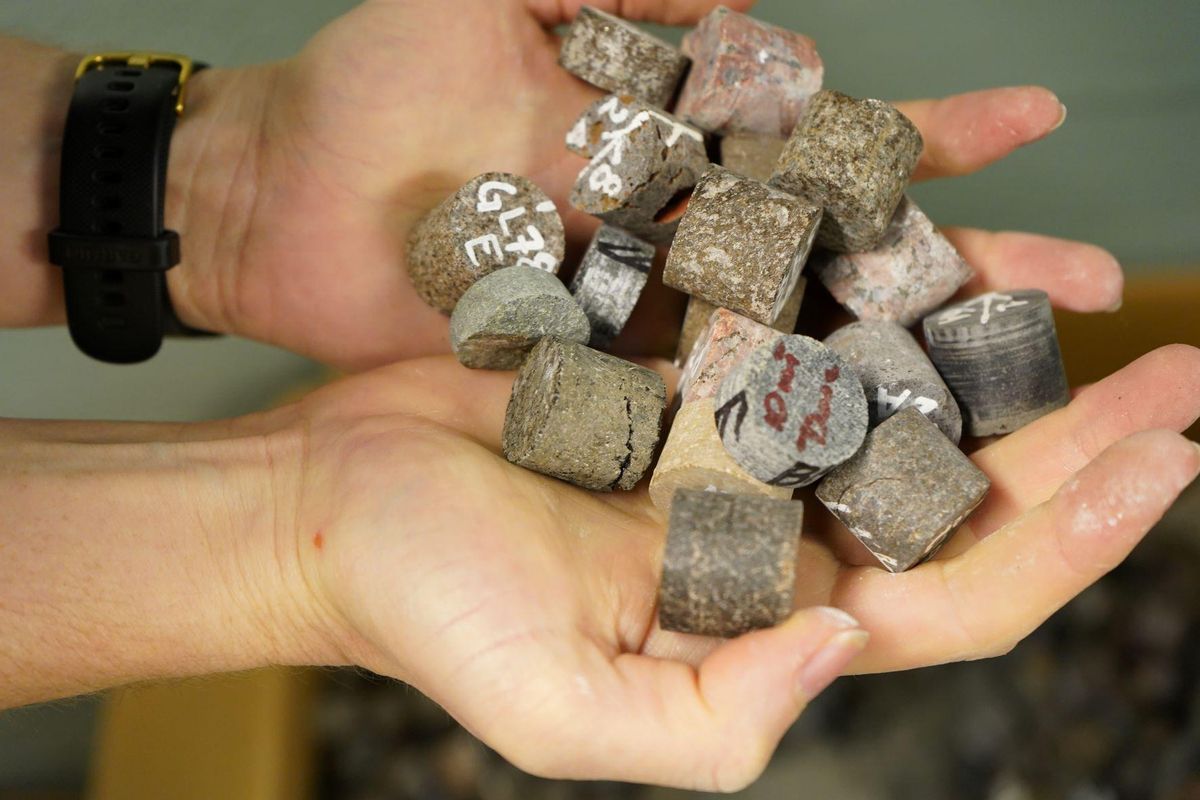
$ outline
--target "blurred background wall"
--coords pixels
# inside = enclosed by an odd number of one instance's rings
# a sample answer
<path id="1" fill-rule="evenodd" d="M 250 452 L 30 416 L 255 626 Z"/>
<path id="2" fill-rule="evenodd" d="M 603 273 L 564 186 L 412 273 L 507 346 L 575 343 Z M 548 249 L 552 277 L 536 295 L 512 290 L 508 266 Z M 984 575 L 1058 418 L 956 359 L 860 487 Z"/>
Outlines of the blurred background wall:
<path id="1" fill-rule="evenodd" d="M 1041 82 L 1056 91 L 1069 110 L 1065 126 L 1049 138 L 972 177 L 920 186 L 913 193 L 932 218 L 942 223 L 1021 229 L 1093 241 L 1113 250 L 1133 275 L 1200 263 L 1200 162 L 1194 145 L 1200 126 L 1200 4 L 1193 0 L 1055 0 L 956 1 L 763 0 L 755 15 L 814 36 L 826 63 L 826 85 L 855 95 L 897 99 L 940 95 L 992 86 Z M 213 342 L 168 342 L 160 356 L 146 365 L 113 369 L 87 360 L 75 351 L 63 329 L 0 332 L 0 416 L 184 420 L 225 416 L 257 408 L 281 390 L 316 375 L 318 368 L 305 360 L 259 344 L 230 339 Z M 349 0 L 0 0 L 0 31 L 85 50 L 144 48 L 184 52 L 220 66 L 288 57 L 325 22 L 355 4 Z M 0 715 L 0 789 L 23 786 L 79 786 L 95 704 L 85 700 Z"/>

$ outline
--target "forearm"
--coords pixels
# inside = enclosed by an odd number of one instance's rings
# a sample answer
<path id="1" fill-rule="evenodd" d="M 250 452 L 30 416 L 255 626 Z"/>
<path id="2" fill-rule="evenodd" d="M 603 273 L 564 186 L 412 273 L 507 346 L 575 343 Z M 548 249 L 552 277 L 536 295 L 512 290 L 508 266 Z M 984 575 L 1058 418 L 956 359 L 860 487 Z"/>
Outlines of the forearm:
<path id="1" fill-rule="evenodd" d="M 4 268 L 0 270 L 0 328 L 60 323 L 64 317 L 60 274 L 47 263 L 45 235 L 57 218 L 57 179 L 59 171 L 59 153 L 76 56 L 60 50 L 0 36 L 0 103 L 5 111 L 0 116 L 0 185 L 5 188 L 0 200 L 0 253 L 4 253 Z"/>
<path id="2" fill-rule="evenodd" d="M 276 664 L 337 662 L 338 657 L 322 640 L 323 623 L 300 577 L 289 515 L 293 471 L 272 466 L 299 458 L 299 442 L 284 412 L 248 421 L 194 426 L 181 438 L 173 426 L 0 422 L 0 708 L 85 692 L 144 679 L 197 675 Z"/>

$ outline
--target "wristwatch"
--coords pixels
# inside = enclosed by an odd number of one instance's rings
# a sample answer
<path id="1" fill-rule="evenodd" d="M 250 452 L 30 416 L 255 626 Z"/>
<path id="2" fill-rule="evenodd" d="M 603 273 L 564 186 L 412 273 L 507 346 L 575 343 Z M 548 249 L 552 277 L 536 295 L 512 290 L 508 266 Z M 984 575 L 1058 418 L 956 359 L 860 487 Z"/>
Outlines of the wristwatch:
<path id="1" fill-rule="evenodd" d="M 184 112 L 186 83 L 197 68 L 189 58 L 173 54 L 116 52 L 88 55 L 78 66 L 62 144 L 58 227 L 49 234 L 49 262 L 62 268 L 68 324 L 72 339 L 86 355 L 111 363 L 133 363 L 147 360 L 159 350 L 164 334 L 207 335 L 182 325 L 173 312 L 167 291 L 166 272 L 180 261 L 180 240 L 176 232 L 163 228 L 169 143 L 177 117 Z"/>

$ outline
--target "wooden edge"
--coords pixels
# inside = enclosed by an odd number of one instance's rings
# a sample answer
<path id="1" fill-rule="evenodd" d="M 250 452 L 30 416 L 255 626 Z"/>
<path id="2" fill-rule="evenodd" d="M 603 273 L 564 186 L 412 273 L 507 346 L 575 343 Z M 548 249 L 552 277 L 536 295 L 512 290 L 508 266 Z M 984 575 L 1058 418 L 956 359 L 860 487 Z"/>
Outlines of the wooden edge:
<path id="1" fill-rule="evenodd" d="M 314 787 L 315 767 L 312 749 L 312 708 L 318 670 L 270 669 L 216 677 L 138 686 L 114 691 L 108 694 L 102 714 L 86 797 L 92 800 L 193 800 L 220 798 L 276 800 L 311 797 Z"/>

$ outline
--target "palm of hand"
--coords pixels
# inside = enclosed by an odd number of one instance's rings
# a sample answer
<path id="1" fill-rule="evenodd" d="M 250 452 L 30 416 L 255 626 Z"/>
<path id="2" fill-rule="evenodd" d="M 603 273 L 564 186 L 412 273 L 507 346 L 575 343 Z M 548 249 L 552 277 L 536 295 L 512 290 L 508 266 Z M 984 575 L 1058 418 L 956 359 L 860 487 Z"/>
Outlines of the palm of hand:
<path id="1" fill-rule="evenodd" d="M 297 58 L 261 75 L 269 83 L 255 197 L 244 222 L 234 293 L 255 328 L 245 332 L 336 363 L 358 366 L 386 361 L 398 354 L 415 355 L 448 351 L 446 318 L 421 303 L 407 279 L 403 256 L 407 234 L 422 214 L 474 175 L 491 170 L 516 172 L 551 190 L 561 208 L 568 208 L 562 192 L 578 169 L 562 145 L 562 136 L 591 91 L 557 67 L 555 38 L 516 2 L 457 2 L 452 15 L 438 2 L 366 3 L 324 29 Z"/>
<path id="2" fill-rule="evenodd" d="M 415 684 L 518 765 L 542 774 L 626 779 L 728 790 L 753 780 L 809 696 L 795 690 L 796 673 L 832 633 L 826 617 L 801 610 L 785 625 L 726 642 L 659 631 L 655 623 L 658 565 L 666 529 L 644 491 L 596 495 L 512 466 L 498 454 L 499 434 L 512 374 L 467 371 L 447 357 L 397 365 L 336 384 L 305 401 L 313 430 L 301 531 L 321 530 L 321 540 L 300 542 L 317 584 L 348 623 L 345 648 L 354 661 Z M 1180 345 L 1155 352 L 1082 393 L 1071 405 L 973 454 L 994 483 L 991 495 L 936 559 L 899 576 L 870 565 L 845 531 L 809 501 L 798 574 L 796 605 L 831 604 L 851 612 L 871 635 L 871 644 L 853 664 L 857 671 L 893 670 L 1002 653 L 1125 556 L 1200 468 L 1200 452 L 1176 434 L 1148 428 L 1185 428 L 1200 411 L 1200 351 Z M 1135 387 L 1156 387 L 1153 397 Z"/>

